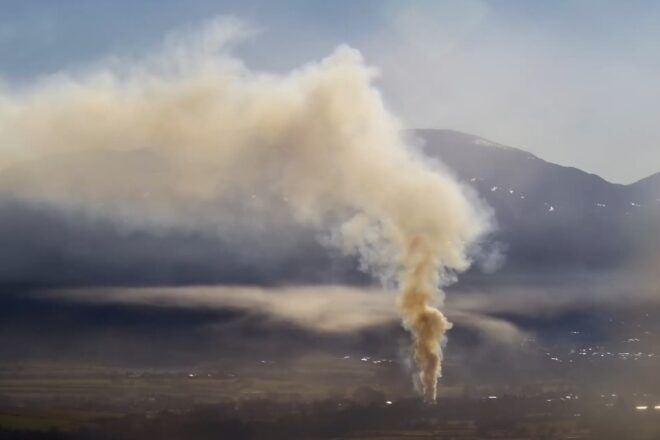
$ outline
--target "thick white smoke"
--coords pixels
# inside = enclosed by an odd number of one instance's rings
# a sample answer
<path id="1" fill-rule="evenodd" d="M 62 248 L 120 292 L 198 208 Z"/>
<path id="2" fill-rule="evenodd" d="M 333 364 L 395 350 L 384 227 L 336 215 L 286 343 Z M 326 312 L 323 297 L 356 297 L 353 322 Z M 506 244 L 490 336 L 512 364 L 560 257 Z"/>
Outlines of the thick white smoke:
<path id="1" fill-rule="evenodd" d="M 366 66 L 358 50 L 340 46 L 329 57 L 283 75 L 253 73 L 223 51 L 228 29 L 237 24 L 215 21 L 195 36 L 169 42 L 164 50 L 145 61 L 121 62 L 74 75 L 62 73 L 24 89 L 6 87 L 0 94 L 0 144 L 7 177 L 0 181 L 0 189 L 13 195 L 75 205 L 96 214 L 196 224 L 201 211 L 218 217 L 231 206 L 255 199 L 264 200 L 263 211 L 286 208 L 298 222 L 334 233 L 334 243 L 348 253 L 360 256 L 364 264 L 380 274 L 396 274 L 401 291 L 400 306 L 404 324 L 413 334 L 415 358 L 426 397 L 434 399 L 436 382 L 440 374 L 441 340 L 450 325 L 437 308 L 442 302 L 439 287 L 446 274 L 468 268 L 466 247 L 481 235 L 488 221 L 453 178 L 428 164 L 402 139 L 400 122 L 386 110 L 380 95 L 371 82 L 376 72 Z M 118 166 L 105 160 L 116 151 L 131 152 L 134 161 Z M 55 168 L 39 165 L 63 157 L 68 165 Z M 34 161 L 34 167 L 17 164 Z"/>

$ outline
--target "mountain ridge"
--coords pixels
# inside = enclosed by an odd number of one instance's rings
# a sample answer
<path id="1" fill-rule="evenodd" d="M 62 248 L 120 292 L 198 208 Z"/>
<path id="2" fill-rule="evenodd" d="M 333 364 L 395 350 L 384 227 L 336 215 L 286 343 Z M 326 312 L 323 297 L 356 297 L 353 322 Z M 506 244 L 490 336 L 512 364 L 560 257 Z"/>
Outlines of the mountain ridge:
<path id="1" fill-rule="evenodd" d="M 550 161 L 541 157 L 522 148 L 503 144 L 481 136 L 468 133 L 457 130 L 449 129 L 425 128 L 414 128 L 405 130 L 414 134 L 421 134 L 423 138 L 425 133 L 431 133 L 436 132 L 462 138 L 467 141 L 477 141 L 476 145 L 491 146 L 517 152 L 556 166 L 567 169 L 573 169 L 585 174 L 596 177 L 612 185 L 628 187 L 633 186 L 651 181 L 660 185 L 660 171 L 654 173 L 630 183 L 619 183 L 608 180 L 597 173 L 587 171 L 575 166 L 569 165 L 564 165 Z"/>
<path id="2" fill-rule="evenodd" d="M 574 167 L 567 167 L 549 162 L 518 148 L 491 148 L 490 144 L 502 145 L 476 136 L 450 130 L 427 130 L 412 130 L 414 137 L 420 140 L 420 147 L 426 155 L 443 163 L 466 185 L 472 187 L 485 202 L 493 208 L 499 229 L 493 236 L 508 246 L 507 255 L 514 264 L 549 268 L 568 267 L 609 268 L 628 260 L 637 251 L 640 242 L 660 234 L 660 184 L 656 192 L 655 182 L 660 180 L 652 175 L 640 184 L 623 185 L 609 182 L 596 174 L 589 173 Z"/>
<path id="3" fill-rule="evenodd" d="M 175 228 L 165 230 L 122 226 L 121 219 L 92 217 L 68 204 L 51 205 L 22 194 L 20 187 L 37 188 L 50 184 L 49 176 L 65 172 L 90 195 L 90 206 L 95 207 L 95 185 L 118 185 L 120 190 L 146 197 L 151 187 L 134 187 L 147 173 L 156 184 L 169 169 L 166 165 L 153 160 L 151 151 L 145 151 L 81 152 L 68 156 L 21 164 L 0 173 L 0 207 L 0 284 L 77 286 L 93 283 L 108 285 L 156 285 L 166 282 L 186 283 L 249 282 L 278 284 L 283 283 L 341 282 L 369 284 L 369 277 L 355 269 L 358 263 L 323 247 L 313 231 L 291 225 L 274 234 L 266 229 L 255 229 L 236 234 L 228 227 L 218 229 L 218 234 L 197 233 Z M 613 184 L 594 174 L 548 162 L 521 149 L 505 146 L 480 137 L 449 130 L 418 130 L 411 133 L 420 140 L 420 150 L 433 162 L 442 163 L 492 209 L 497 229 L 482 242 L 484 249 L 504 250 L 505 262 L 498 274 L 551 276 L 561 270 L 562 280 L 569 271 L 606 271 L 620 268 L 640 257 L 640 250 L 660 258 L 660 185 L 660 173 L 631 185 Z M 96 166 L 121 170 L 126 177 L 120 181 L 99 180 L 93 173 Z M 217 218 L 219 224 L 232 219 Z"/>

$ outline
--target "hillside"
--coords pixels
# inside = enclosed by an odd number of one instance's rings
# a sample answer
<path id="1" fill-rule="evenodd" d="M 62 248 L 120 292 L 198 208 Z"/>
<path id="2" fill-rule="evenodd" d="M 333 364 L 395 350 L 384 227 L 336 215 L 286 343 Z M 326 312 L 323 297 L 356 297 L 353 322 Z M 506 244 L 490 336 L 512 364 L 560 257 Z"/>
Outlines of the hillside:
<path id="1" fill-rule="evenodd" d="M 466 184 L 476 189 L 479 195 L 494 209 L 499 228 L 495 238 L 506 245 L 510 264 L 518 266 L 538 266 L 543 263 L 544 270 L 569 266 L 596 268 L 608 268 L 619 264 L 636 253 L 639 241 L 657 233 L 660 216 L 660 173 L 631 185 L 613 184 L 596 175 L 575 168 L 562 166 L 548 162 L 520 149 L 504 146 L 479 137 L 449 130 L 415 130 L 414 135 L 422 141 L 422 148 L 426 154 L 443 162 Z"/>

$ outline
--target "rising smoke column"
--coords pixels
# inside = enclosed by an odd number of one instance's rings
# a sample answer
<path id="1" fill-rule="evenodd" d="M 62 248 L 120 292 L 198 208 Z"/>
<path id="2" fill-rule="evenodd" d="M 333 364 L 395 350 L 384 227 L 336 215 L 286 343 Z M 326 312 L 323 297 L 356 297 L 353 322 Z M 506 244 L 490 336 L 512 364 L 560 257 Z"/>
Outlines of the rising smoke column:
<path id="1" fill-rule="evenodd" d="M 406 263 L 401 281 L 400 308 L 406 326 L 412 333 L 414 342 L 413 347 L 413 354 L 415 362 L 419 370 L 419 379 L 425 398 L 429 400 L 435 400 L 437 379 L 441 376 L 441 367 L 440 363 L 442 359 L 441 344 L 445 333 L 451 326 L 443 314 L 433 305 L 436 301 L 439 280 L 437 275 L 439 262 L 434 259 L 433 253 L 426 245 L 422 236 L 411 237 L 405 258 Z"/>
<path id="2" fill-rule="evenodd" d="M 437 308 L 442 300 L 439 288 L 451 273 L 464 270 L 470 265 L 465 250 L 486 230 L 488 217 L 469 194 L 447 173 L 421 156 L 403 137 L 400 122 L 386 109 L 379 93 L 371 84 L 376 72 L 365 65 L 359 51 L 341 46 L 329 57 L 282 75 L 253 72 L 227 53 L 227 41 L 241 32 L 242 25 L 234 21 L 214 20 L 200 31 L 169 40 L 163 49 L 142 59 L 102 64 L 72 74 L 62 72 L 28 86 L 0 88 L 0 145 L 4 180 L 0 176 L 0 193 L 83 210 L 93 215 L 113 219 L 127 226 L 163 225 L 214 230 L 214 225 L 244 204 L 252 204 L 263 219 L 283 210 L 296 222 L 316 228 L 347 254 L 358 255 L 363 266 L 385 280 L 394 279 L 400 289 L 400 308 L 405 327 L 413 334 L 415 361 L 425 396 L 433 400 L 440 371 L 441 341 L 450 325 Z M 105 166 L 109 152 L 126 156 L 126 166 Z M 54 158 L 67 166 L 49 167 Z"/>

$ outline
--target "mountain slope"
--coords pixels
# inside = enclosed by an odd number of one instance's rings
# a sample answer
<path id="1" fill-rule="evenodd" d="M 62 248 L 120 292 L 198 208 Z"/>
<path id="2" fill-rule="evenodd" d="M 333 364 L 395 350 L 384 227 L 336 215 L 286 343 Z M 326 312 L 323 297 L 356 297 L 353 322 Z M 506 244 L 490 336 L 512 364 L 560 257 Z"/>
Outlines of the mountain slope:
<path id="1" fill-rule="evenodd" d="M 505 146 L 474 136 L 449 130 L 414 130 L 413 135 L 422 141 L 422 149 L 426 154 L 443 162 L 465 183 L 473 188 L 494 209 L 499 228 L 496 238 L 509 246 L 508 256 L 512 265 L 542 267 L 547 270 L 567 266 L 576 267 L 605 268 L 619 264 L 636 253 L 641 237 L 657 234 L 660 215 L 660 203 L 656 199 L 657 190 L 660 186 L 660 174 L 631 185 L 613 184 L 596 175 L 550 163 L 522 150 Z"/>
<path id="2" fill-rule="evenodd" d="M 316 231 L 294 226 L 293 221 L 264 219 L 245 208 L 236 212 L 214 212 L 210 219 L 214 232 L 197 232 L 178 226 L 150 228 L 123 219 L 140 213 L 160 184 L 173 181 L 168 164 L 159 163 L 148 149 L 132 152 L 85 152 L 17 165 L 0 172 L 0 285 L 125 285 L 239 283 L 369 283 L 371 279 L 356 270 L 358 263 L 322 246 Z M 412 133 L 431 160 L 441 161 L 493 209 L 498 228 L 484 246 L 505 249 L 506 263 L 498 274 L 553 274 L 559 271 L 609 270 L 631 262 L 645 252 L 660 257 L 660 201 L 660 173 L 631 185 L 612 184 L 596 175 L 547 162 L 525 151 L 491 142 L 479 137 L 447 130 L 417 130 Z M 20 188 L 38 188 L 66 199 L 70 180 L 82 188 L 90 213 L 66 203 L 52 204 L 23 195 Z M 134 203 L 126 213 L 113 208 L 112 199 L 95 195 L 109 184 L 116 193 L 131 195 Z M 121 170 L 122 179 L 97 178 L 94 169 Z M 72 178 L 63 183 L 54 178 L 64 172 Z M 476 277 L 480 273 L 476 270 L 467 275 Z"/>
<path id="3" fill-rule="evenodd" d="M 659 172 L 630 185 L 631 189 L 638 195 L 639 200 L 648 203 L 660 203 L 660 172 Z"/>

